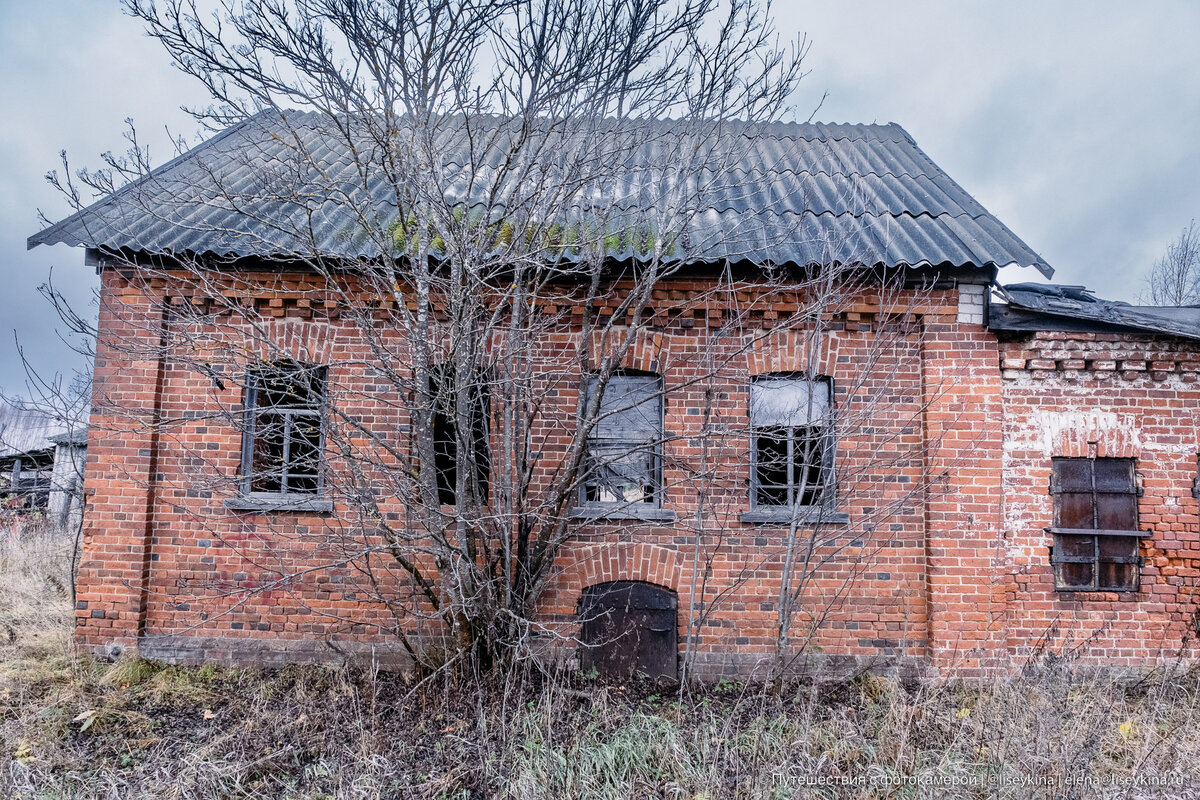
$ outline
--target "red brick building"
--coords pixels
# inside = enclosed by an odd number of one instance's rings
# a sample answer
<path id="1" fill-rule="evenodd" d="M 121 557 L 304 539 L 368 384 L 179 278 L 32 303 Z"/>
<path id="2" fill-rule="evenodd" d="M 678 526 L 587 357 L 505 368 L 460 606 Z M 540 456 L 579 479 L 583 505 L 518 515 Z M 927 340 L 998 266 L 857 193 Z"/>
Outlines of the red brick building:
<path id="1" fill-rule="evenodd" d="M 680 658 L 698 675 L 764 672 L 779 649 L 783 575 L 796 594 L 787 622 L 789 665 L 900 664 L 968 675 L 1008 670 L 1043 652 L 1070 654 L 1096 664 L 1142 666 L 1195 655 L 1198 544 L 1196 399 L 1200 327 L 1187 310 L 1145 310 L 1102 303 L 1075 289 L 1013 289 L 1005 306 L 991 303 L 998 272 L 1046 264 L 932 163 L 897 126 L 778 125 L 741 132 L 755 144 L 738 174 L 738 193 L 711 199 L 681 241 L 703 252 L 654 284 L 648 314 L 598 403 L 604 419 L 586 439 L 589 456 L 624 448 L 581 478 L 562 545 L 533 615 L 539 640 L 587 665 L 674 674 Z M 335 457 L 318 410 L 330 397 L 372 442 L 407 447 L 413 421 L 388 397 L 371 359 L 388 331 L 365 334 L 343 290 L 284 256 L 295 243 L 272 240 L 302 205 L 271 181 L 280 147 L 321 138 L 319 126 L 262 115 L 226 132 L 139 182 L 29 240 L 83 246 L 101 275 L 101 304 L 86 479 L 88 510 L 77 606 L 77 642 L 84 649 L 111 654 L 128 647 L 162 660 L 267 663 L 346 658 L 407 659 L 389 629 L 434 630 L 437 616 L 410 603 L 395 623 L 403 581 L 335 549 L 364 524 L 342 477 L 355 469 L 344 446 Z M 541 429 L 547 481 L 591 380 L 583 367 L 553 363 L 583 331 L 564 324 L 536 346 L 547 378 Z M 771 274 L 833 263 L 870 275 L 806 318 L 801 295 L 771 294 Z M 354 238 L 332 229 L 315 233 L 322 252 L 360 259 Z M 300 372 L 258 373 L 264 341 Z M 373 502 L 383 520 L 403 519 L 407 503 L 400 493 Z M 255 473 L 260 447 L 278 468 L 267 478 Z M 257 203 L 213 203 L 231 187 Z M 722 267 L 738 276 L 717 302 Z M 715 231 L 734 231 L 705 248 L 694 243 Z M 633 289 L 615 280 L 611 307 Z M 212 279 L 198 284 L 195 265 L 208 263 Z M 344 162 L 320 150 L 322 166 Z"/>

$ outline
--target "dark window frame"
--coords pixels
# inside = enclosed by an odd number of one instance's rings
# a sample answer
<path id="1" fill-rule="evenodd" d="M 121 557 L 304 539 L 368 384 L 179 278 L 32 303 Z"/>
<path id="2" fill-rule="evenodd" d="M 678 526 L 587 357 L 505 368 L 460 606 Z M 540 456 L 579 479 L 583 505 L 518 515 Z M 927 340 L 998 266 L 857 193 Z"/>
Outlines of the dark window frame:
<path id="1" fill-rule="evenodd" d="M 798 373 L 765 373 L 752 376 L 747 388 L 748 397 L 752 396 L 754 383 L 774 381 L 785 381 L 825 386 L 827 394 L 827 415 L 822 425 L 788 426 L 762 425 L 756 424 L 752 402 L 746 403 L 749 422 L 750 456 L 749 511 L 740 515 L 743 522 L 848 522 L 848 514 L 837 512 L 835 408 L 835 387 L 833 379 L 829 376 Z M 761 495 L 764 488 L 759 472 L 759 463 L 761 448 L 760 439 L 767 437 L 762 431 L 782 429 L 787 431 L 787 453 L 786 458 L 788 477 L 786 483 L 766 485 L 767 489 L 783 489 L 788 497 L 784 503 L 763 502 Z M 812 488 L 798 482 L 793 474 L 796 469 L 795 448 L 798 440 L 797 430 L 817 428 L 824 428 L 817 436 L 821 442 L 819 473 L 822 479 L 818 491 L 817 502 L 796 502 L 795 493 L 804 489 L 811 492 Z"/>
<path id="2" fill-rule="evenodd" d="M 666 394 L 664 377 L 660 374 L 629 371 L 621 371 L 611 375 L 604 390 L 610 392 L 623 381 L 632 381 L 653 383 L 653 390 L 646 400 L 635 403 L 631 407 L 606 414 L 600 405 L 600 417 L 584 443 L 582 471 L 577 492 L 577 507 L 570 511 L 572 517 L 590 519 L 628 519 L 672 521 L 675 513 L 665 507 L 664 454 L 663 442 L 666 436 Z M 592 451 L 596 443 L 611 447 L 615 457 L 636 453 L 644 448 L 650 449 L 643 455 L 649 458 L 650 474 L 646 483 L 649 488 L 650 500 L 605 500 L 589 499 L 589 493 L 599 485 L 596 481 L 590 480 Z M 657 403 L 657 418 L 652 437 L 640 440 L 603 434 L 605 419 L 617 413 L 635 408 L 650 399 Z M 581 383 L 581 390 L 587 393 L 586 403 L 600 378 L 594 375 L 585 375 Z"/>
<path id="3" fill-rule="evenodd" d="M 288 360 L 280 360 L 255 366 L 247 372 L 240 469 L 239 499 L 291 507 L 292 502 L 301 505 L 309 505 L 325 496 L 327 399 L 330 373 L 328 366 L 302 363 Z M 261 432 L 260 418 L 269 414 L 284 418 L 283 445 L 279 491 L 256 489 L 255 482 L 259 477 L 254 468 L 255 447 Z M 308 490 L 292 489 L 288 470 L 291 463 L 292 432 L 298 418 L 317 418 L 319 428 L 314 488 Z M 263 383 L 272 374 L 284 371 L 295 373 L 312 373 L 319 383 L 315 403 L 293 406 L 262 406 L 259 401 Z M 226 503 L 230 508 L 239 504 Z"/>
<path id="4" fill-rule="evenodd" d="M 439 503 L 445 506 L 456 506 L 457 468 L 459 461 L 457 453 L 458 446 L 457 423 L 454 417 L 453 399 L 454 388 L 452 383 L 447 386 L 452 401 L 448 405 L 440 402 L 446 382 L 452 375 L 451 364 L 441 364 L 430 372 L 428 389 L 433 413 L 435 468 L 437 475 Z M 481 412 L 478 418 L 473 420 L 471 438 L 477 481 L 480 485 L 482 498 L 486 504 L 490 493 L 492 410 L 490 383 L 485 372 L 480 370 L 479 393 L 477 410 Z"/>
<path id="5" fill-rule="evenodd" d="M 1050 558 L 1056 592 L 1106 592 L 1135 593 L 1140 591 L 1141 567 L 1145 561 L 1140 555 L 1140 539 L 1149 534 L 1138 529 L 1138 498 L 1142 494 L 1137 485 L 1136 460 L 1131 458 L 1053 458 L 1050 491 L 1053 498 L 1053 526 L 1046 529 L 1053 537 Z M 1128 474 L 1128 482 L 1114 483 L 1111 474 L 1102 480 L 1110 484 L 1102 487 L 1096 473 L 1098 464 L 1113 472 L 1112 467 L 1119 467 Z M 1122 512 L 1100 499 L 1129 497 L 1125 503 L 1126 525 L 1100 527 L 1103 522 L 1111 523 Z M 1087 464 L 1087 487 L 1063 485 L 1071 482 L 1063 473 Z M 1091 526 L 1077 527 L 1079 522 L 1087 522 L 1090 507 Z M 1079 505 L 1079 498 L 1090 497 L 1090 503 Z"/>

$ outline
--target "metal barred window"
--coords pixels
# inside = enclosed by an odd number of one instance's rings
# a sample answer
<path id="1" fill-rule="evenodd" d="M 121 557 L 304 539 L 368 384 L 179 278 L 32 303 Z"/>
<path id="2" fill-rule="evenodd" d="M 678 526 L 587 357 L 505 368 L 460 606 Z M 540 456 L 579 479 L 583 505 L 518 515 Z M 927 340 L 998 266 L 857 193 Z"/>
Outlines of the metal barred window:
<path id="1" fill-rule="evenodd" d="M 1055 538 L 1050 560 L 1054 567 L 1055 589 L 1061 591 L 1137 591 L 1140 586 L 1140 569 L 1139 542 L 1144 533 L 1137 529 L 1137 491 L 1134 459 L 1096 458 L 1055 458 L 1052 463 L 1051 493 L 1054 497 L 1054 527 L 1047 529 Z"/>
<path id="2" fill-rule="evenodd" d="M 601 398 L 598 421 L 588 437 L 584 476 L 581 489 L 581 502 L 586 505 L 619 507 L 638 506 L 660 507 L 662 498 L 661 449 L 663 434 L 662 378 L 658 376 L 638 375 L 614 375 L 610 379 Z M 591 377 L 585 385 L 589 405 L 597 388 L 597 378 Z"/>
<path id="3" fill-rule="evenodd" d="M 325 367 L 306 365 L 290 361 L 280 361 L 254 368 L 248 376 L 245 407 L 246 411 L 243 453 L 243 493 L 260 496 L 317 495 L 323 485 L 322 455 L 324 446 L 323 419 L 327 371 Z"/>
<path id="4" fill-rule="evenodd" d="M 832 502 L 833 446 L 831 438 L 832 400 L 830 380 L 779 376 L 757 376 L 750 382 L 750 410 L 752 474 L 751 507 L 822 506 Z"/>

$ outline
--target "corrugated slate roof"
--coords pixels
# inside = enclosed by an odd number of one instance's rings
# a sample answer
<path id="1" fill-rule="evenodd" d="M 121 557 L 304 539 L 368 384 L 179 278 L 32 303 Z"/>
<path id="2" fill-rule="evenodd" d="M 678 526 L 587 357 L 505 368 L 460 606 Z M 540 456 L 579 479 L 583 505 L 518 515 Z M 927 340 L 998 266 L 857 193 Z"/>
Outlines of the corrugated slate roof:
<path id="1" fill-rule="evenodd" d="M 749 260 L 762 264 L 864 263 L 885 265 L 1032 266 L 1049 275 L 1053 271 L 1030 248 L 931 161 L 899 125 L 761 124 L 736 123 L 724 126 L 716 146 L 734 154 L 683 236 L 680 257 L 694 261 Z M 315 113 L 262 113 L 217 135 L 141 179 L 28 239 L 29 245 L 62 243 L 115 250 L 270 257 L 313 254 L 313 243 L 323 255 L 374 258 L 381 254 L 334 196 L 341 190 L 371 202 L 379 225 L 397 216 L 384 179 L 369 177 L 364 185 L 345 140 L 329 132 L 329 119 Z M 627 217 L 660 204 L 666 194 L 663 164 L 670 161 L 671 122 L 614 125 L 608 133 L 647 134 L 611 183 L 586 202 Z M 466 156 L 462 137 L 450 130 L 441 152 L 448 196 L 470 207 L 483 199 L 468 178 L 470 164 L 487 167 L 496 150 L 479 159 Z M 636 256 L 626 242 L 617 259 Z M 602 126 L 589 135 L 607 135 Z"/>

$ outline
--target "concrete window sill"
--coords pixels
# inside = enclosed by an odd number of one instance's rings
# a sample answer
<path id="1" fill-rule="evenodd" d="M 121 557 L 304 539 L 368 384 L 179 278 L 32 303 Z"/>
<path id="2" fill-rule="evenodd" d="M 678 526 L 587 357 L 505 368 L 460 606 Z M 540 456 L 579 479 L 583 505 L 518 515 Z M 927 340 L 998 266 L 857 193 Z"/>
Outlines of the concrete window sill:
<path id="1" fill-rule="evenodd" d="M 331 513 L 334 507 L 331 500 L 314 497 L 277 495 L 248 495 L 225 499 L 224 509 L 237 512 L 290 512 Z"/>
<path id="2" fill-rule="evenodd" d="M 634 505 L 626 504 L 609 507 L 600 505 L 576 507 L 570 509 L 569 514 L 571 519 L 587 521 L 631 520 L 637 521 L 674 523 L 676 517 L 675 512 L 670 509 L 657 508 L 651 507 L 641 508 Z"/>

